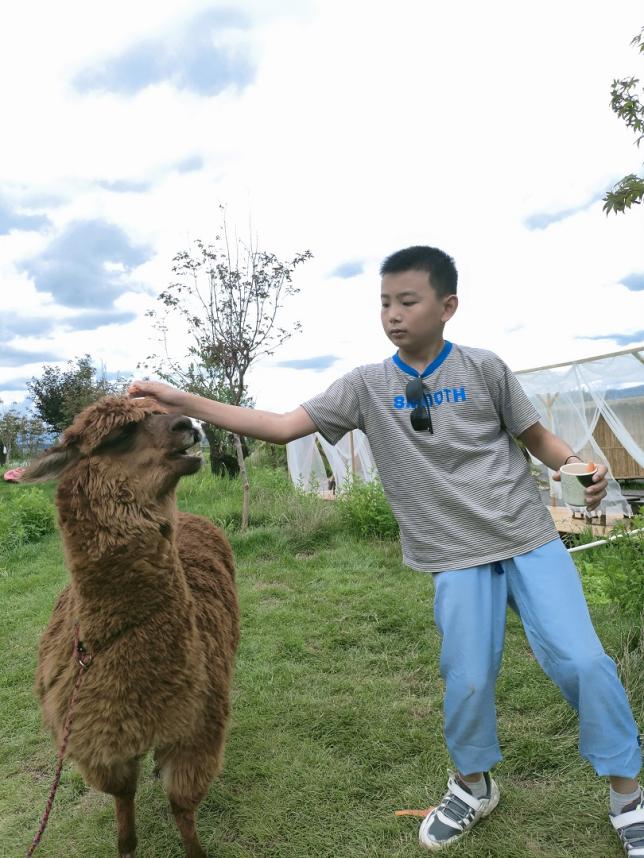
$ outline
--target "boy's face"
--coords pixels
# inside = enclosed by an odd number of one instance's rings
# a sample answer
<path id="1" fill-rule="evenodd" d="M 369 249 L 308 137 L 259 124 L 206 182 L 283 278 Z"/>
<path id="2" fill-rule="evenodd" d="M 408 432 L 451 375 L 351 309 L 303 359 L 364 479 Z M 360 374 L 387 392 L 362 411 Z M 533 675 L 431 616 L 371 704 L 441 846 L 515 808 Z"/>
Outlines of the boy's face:
<path id="1" fill-rule="evenodd" d="M 386 336 L 404 353 L 414 353 L 441 340 L 444 325 L 453 315 L 458 304 L 457 295 L 452 295 L 439 298 L 434 288 L 430 285 L 429 274 L 424 271 L 413 270 L 394 274 L 387 274 L 383 276 L 381 284 L 381 320 Z"/>

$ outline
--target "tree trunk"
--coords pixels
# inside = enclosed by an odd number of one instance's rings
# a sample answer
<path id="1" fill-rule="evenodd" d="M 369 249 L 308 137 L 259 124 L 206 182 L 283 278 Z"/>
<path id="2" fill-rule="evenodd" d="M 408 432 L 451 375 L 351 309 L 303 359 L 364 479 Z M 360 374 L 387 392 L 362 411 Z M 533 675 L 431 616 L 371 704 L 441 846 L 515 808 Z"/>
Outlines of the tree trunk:
<path id="1" fill-rule="evenodd" d="M 250 489 L 246 467 L 243 452 L 242 443 L 239 435 L 235 434 L 233 435 L 239 466 L 239 472 L 243 487 L 243 503 L 241 527 L 242 532 L 248 528 L 249 516 L 249 509 Z"/>

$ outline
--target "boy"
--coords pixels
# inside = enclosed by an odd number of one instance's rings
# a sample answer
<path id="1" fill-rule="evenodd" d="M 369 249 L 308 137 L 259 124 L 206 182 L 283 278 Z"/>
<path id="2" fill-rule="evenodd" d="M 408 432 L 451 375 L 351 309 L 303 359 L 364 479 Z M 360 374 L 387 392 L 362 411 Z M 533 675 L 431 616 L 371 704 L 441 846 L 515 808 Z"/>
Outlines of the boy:
<path id="1" fill-rule="evenodd" d="M 155 382 L 133 382 L 130 394 L 155 396 L 162 405 L 241 434 L 282 444 L 319 430 L 332 444 L 354 427 L 366 432 L 382 483 L 399 524 L 404 561 L 410 568 L 434 573 L 435 617 L 442 639 L 440 666 L 445 685 L 444 729 L 447 746 L 457 768 L 438 807 L 427 815 L 420 827 L 420 843 L 428 849 L 440 849 L 454 842 L 498 805 L 500 791 L 488 771 L 502 759 L 496 735 L 494 689 L 501 658 L 507 604 L 519 613 L 536 658 L 580 716 L 580 751 L 600 775 L 611 777 L 610 817 L 630 858 L 644 856 L 644 799 L 637 780 L 641 762 L 638 732 L 613 661 L 605 654 L 592 626 L 576 570 L 540 498 L 526 460 L 512 438 L 517 436 L 534 456 L 556 472 L 563 463 L 579 459 L 566 443 L 545 429 L 514 375 L 492 352 L 458 346 L 442 339 L 444 326 L 457 310 L 457 273 L 452 258 L 436 248 L 422 246 L 403 249 L 387 258 L 381 268 L 382 325 L 387 336 L 397 347 L 397 354 L 381 363 L 356 368 L 291 413 L 275 414 L 206 400 Z M 600 466 L 586 494 L 588 510 L 595 509 L 606 493 L 606 467 Z"/>

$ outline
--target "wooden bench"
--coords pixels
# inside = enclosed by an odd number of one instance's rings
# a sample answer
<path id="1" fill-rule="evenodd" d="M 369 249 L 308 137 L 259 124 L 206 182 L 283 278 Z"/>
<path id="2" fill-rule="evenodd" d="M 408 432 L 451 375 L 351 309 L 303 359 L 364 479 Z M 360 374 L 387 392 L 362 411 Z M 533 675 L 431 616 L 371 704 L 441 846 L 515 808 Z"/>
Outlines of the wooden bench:
<path id="1" fill-rule="evenodd" d="M 571 534 L 578 533 L 590 529 L 595 536 L 602 537 L 610 534 L 615 525 L 619 523 L 629 527 L 632 520 L 620 515 L 604 515 L 588 518 L 580 514 L 573 515 L 572 511 L 566 507 L 557 507 L 547 506 L 558 532 Z"/>

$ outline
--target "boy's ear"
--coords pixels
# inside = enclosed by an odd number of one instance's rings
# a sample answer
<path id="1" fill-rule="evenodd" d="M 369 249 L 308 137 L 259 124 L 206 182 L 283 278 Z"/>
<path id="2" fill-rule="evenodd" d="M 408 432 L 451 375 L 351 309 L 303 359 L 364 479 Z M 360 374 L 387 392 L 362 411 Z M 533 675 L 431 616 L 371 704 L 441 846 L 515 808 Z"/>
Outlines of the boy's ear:
<path id="1" fill-rule="evenodd" d="M 441 321 L 446 322 L 454 316 L 458 306 L 458 297 L 455 293 L 446 297 L 443 304 L 443 312 L 441 317 Z"/>
<path id="2" fill-rule="evenodd" d="M 67 468 L 74 464 L 78 459 L 80 454 L 75 444 L 56 445 L 47 451 L 27 467 L 20 477 L 20 483 L 38 483 L 59 478 Z"/>

